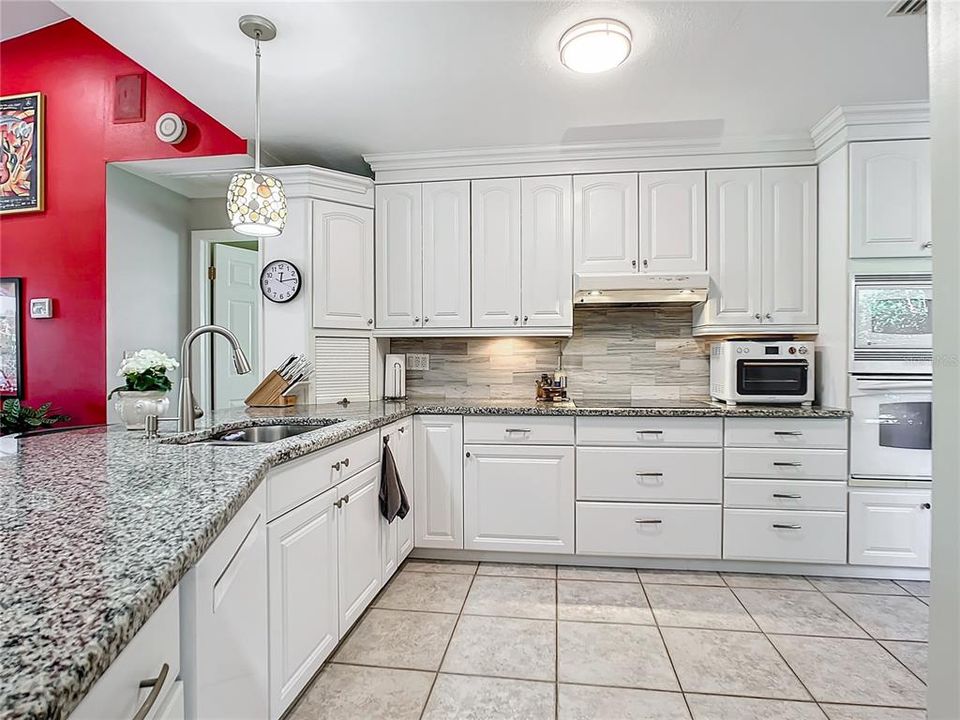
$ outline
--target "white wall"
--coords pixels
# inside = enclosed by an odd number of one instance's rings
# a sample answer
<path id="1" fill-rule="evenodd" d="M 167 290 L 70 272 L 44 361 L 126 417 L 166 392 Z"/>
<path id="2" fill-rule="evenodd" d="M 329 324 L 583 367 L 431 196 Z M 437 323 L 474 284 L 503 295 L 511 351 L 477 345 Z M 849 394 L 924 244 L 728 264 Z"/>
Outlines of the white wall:
<path id="1" fill-rule="evenodd" d="M 225 198 L 190 199 L 189 222 L 190 230 L 214 230 L 230 228 L 230 223 L 226 213 L 226 207 Z M 236 236 L 242 240 L 241 235 Z"/>
<path id="2" fill-rule="evenodd" d="M 189 222 L 190 201 L 182 196 L 108 164 L 106 203 L 107 228 L 106 235 L 107 300 L 106 313 L 106 369 L 108 390 L 123 384 L 116 374 L 123 352 L 149 347 L 178 358 L 180 341 L 190 327 Z M 119 421 L 111 401 L 107 403 L 107 420 L 112 423 Z M 175 371 L 172 375 L 174 386 L 171 405 L 175 404 L 176 385 L 180 374 Z"/>

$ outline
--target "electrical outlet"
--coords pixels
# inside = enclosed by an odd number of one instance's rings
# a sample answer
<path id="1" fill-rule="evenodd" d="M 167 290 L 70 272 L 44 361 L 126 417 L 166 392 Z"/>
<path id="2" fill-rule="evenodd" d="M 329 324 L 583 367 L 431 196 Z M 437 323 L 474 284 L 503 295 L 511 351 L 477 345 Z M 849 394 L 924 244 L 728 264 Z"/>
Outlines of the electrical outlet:
<path id="1" fill-rule="evenodd" d="M 429 354 L 406 354 L 406 364 L 408 370 L 427 371 L 430 369 L 429 364 Z"/>

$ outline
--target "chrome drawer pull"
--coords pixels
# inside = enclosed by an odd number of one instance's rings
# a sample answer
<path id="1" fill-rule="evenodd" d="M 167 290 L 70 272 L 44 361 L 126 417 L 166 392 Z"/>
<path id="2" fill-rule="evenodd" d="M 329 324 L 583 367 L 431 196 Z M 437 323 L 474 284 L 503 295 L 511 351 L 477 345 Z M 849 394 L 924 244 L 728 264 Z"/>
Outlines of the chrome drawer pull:
<path id="1" fill-rule="evenodd" d="M 662 524 L 662 519 L 634 519 L 635 524 Z"/>
<path id="2" fill-rule="evenodd" d="M 799 462 L 784 462 L 776 461 L 772 463 L 774 466 L 785 467 L 801 467 L 803 463 Z"/>
<path id="3" fill-rule="evenodd" d="M 802 496 L 798 494 L 776 493 L 773 493 L 772 496 L 773 498 L 788 499 L 802 499 Z"/>
<path id="4" fill-rule="evenodd" d="M 528 428 L 507 428 L 504 430 L 508 433 L 529 433 L 532 431 Z"/>
<path id="5" fill-rule="evenodd" d="M 771 526 L 776 529 L 786 529 L 797 530 L 802 529 L 802 525 L 793 524 L 789 524 L 775 523 Z"/>
<path id="6" fill-rule="evenodd" d="M 636 433 L 639 434 L 649 434 L 662 435 L 664 431 L 660 430 L 637 430 Z"/>
<path id="7" fill-rule="evenodd" d="M 780 436 L 801 436 L 804 434 L 800 431 L 774 431 L 773 435 Z"/>
<path id="8" fill-rule="evenodd" d="M 634 474 L 639 477 L 663 477 L 663 472 L 638 472 Z"/>
<path id="9" fill-rule="evenodd" d="M 148 715 L 159 696 L 164 685 L 169 671 L 169 665 L 164 662 L 157 677 L 152 679 L 141 681 L 139 685 L 140 688 L 152 688 L 149 694 L 131 720 L 144 720 Z"/>

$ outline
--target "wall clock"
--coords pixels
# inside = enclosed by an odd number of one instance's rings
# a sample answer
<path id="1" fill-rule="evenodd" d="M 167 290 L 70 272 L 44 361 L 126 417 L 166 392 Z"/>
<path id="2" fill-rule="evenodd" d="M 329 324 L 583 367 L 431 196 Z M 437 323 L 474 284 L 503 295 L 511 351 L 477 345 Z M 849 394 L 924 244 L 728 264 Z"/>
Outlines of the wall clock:
<path id="1" fill-rule="evenodd" d="M 300 271 L 292 262 L 285 260 L 275 260 L 268 263 L 264 268 L 260 277 L 260 286 L 262 294 L 268 299 L 277 303 L 285 303 L 294 299 L 299 293 L 302 283 L 302 277 Z"/>

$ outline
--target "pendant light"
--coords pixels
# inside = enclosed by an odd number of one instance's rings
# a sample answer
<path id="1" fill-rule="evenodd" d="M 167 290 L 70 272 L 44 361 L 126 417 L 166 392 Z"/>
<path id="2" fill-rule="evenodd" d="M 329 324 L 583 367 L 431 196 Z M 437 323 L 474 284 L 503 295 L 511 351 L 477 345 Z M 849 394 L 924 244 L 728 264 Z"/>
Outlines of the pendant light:
<path id="1" fill-rule="evenodd" d="M 256 77 L 255 164 L 254 171 L 242 171 L 233 175 L 228 188 L 226 198 L 227 212 L 233 229 L 240 234 L 258 237 L 277 236 L 283 231 L 287 213 L 286 200 L 282 184 L 279 179 L 261 171 L 260 162 L 260 61 L 261 57 L 260 44 L 276 38 L 276 26 L 269 20 L 259 15 L 245 15 L 239 18 L 240 31 L 255 41 Z"/>

